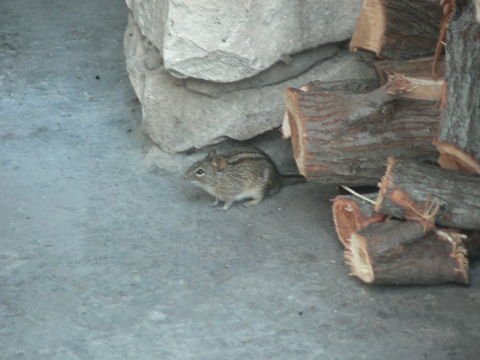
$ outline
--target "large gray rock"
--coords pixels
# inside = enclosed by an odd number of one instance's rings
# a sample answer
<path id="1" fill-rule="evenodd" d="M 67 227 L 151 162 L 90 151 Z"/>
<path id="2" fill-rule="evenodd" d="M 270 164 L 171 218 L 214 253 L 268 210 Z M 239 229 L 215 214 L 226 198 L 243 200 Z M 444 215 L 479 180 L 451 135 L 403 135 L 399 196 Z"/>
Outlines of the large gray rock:
<path id="1" fill-rule="evenodd" d="M 130 15 L 133 16 L 134 20 L 143 36 L 159 51 L 162 57 L 164 32 L 167 22 L 169 4 L 169 0 L 125 0 L 127 5 L 130 10 Z"/>
<path id="2" fill-rule="evenodd" d="M 309 70 L 292 79 L 261 88 L 229 92 L 222 96 L 215 98 L 190 91 L 182 86 L 182 81 L 172 76 L 163 66 L 158 50 L 143 37 L 131 16 L 125 36 L 125 50 L 128 70 L 130 79 L 142 105 L 144 127 L 149 137 L 165 151 L 174 153 L 218 143 L 227 138 L 238 140 L 246 140 L 281 125 L 284 111 L 283 96 L 285 87 L 298 87 L 312 80 L 334 80 L 371 78 L 376 76 L 370 67 L 345 50 L 323 62 L 318 63 Z"/>
<path id="3" fill-rule="evenodd" d="M 219 97 L 231 92 L 243 90 L 259 88 L 280 83 L 293 78 L 305 72 L 321 61 L 333 56 L 339 52 L 340 48 L 340 44 L 328 44 L 318 48 L 310 49 L 294 55 L 276 63 L 269 68 L 250 78 L 234 82 L 224 83 L 212 82 L 204 80 L 192 78 L 183 79 L 183 86 L 188 90 L 213 97 Z"/>
<path id="4" fill-rule="evenodd" d="M 280 0 L 258 1 L 217 0 L 177 1 L 169 0 L 126 0 L 129 7 L 142 34 L 157 48 L 164 59 L 165 68 L 177 77 L 190 77 L 218 82 L 233 82 L 250 77 L 268 68 L 284 56 L 292 54 L 324 44 L 345 40 L 351 36 L 363 0 Z"/>

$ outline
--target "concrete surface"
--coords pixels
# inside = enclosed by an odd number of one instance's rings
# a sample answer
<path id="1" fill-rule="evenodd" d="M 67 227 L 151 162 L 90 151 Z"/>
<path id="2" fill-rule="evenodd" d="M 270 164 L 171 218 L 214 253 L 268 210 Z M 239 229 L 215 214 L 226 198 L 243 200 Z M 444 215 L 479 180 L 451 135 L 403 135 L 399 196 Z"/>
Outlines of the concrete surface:
<path id="1" fill-rule="evenodd" d="M 127 12 L 122 0 L 1 0 L 0 7 L 0 356 L 1 360 L 42 359 L 158 359 L 162 360 L 299 359 L 479 359 L 480 346 L 480 272 L 474 263 L 472 267 L 472 286 L 408 287 L 368 287 L 348 275 L 341 248 L 333 233 L 329 201 L 334 189 L 313 184 L 288 188 L 253 208 L 234 207 L 226 212 L 208 207 L 211 200 L 167 173 L 149 174 L 138 169 L 144 154 L 137 130 L 140 110 L 127 79 L 122 53 L 122 33 L 126 25 Z"/>

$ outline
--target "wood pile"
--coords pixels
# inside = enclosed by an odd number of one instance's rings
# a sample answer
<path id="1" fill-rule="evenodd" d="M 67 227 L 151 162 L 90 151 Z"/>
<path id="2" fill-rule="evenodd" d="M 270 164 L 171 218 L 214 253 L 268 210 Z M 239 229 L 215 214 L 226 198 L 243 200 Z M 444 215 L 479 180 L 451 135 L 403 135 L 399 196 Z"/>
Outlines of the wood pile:
<path id="1" fill-rule="evenodd" d="M 475 17 L 474 0 L 365 0 L 350 45 L 352 51 L 372 54 L 377 59 L 373 62 L 379 81 L 351 80 L 336 82 L 311 82 L 299 88 L 288 88 L 285 94 L 286 112 L 282 130 L 285 137 L 290 137 L 295 159 L 300 172 L 310 181 L 348 185 L 379 185 L 376 193 L 337 196 L 333 201 L 333 218 L 339 239 L 345 248 L 345 258 L 352 274 L 368 284 L 428 284 L 453 283 L 468 284 L 468 257 L 479 256 L 480 250 L 480 26 Z"/>

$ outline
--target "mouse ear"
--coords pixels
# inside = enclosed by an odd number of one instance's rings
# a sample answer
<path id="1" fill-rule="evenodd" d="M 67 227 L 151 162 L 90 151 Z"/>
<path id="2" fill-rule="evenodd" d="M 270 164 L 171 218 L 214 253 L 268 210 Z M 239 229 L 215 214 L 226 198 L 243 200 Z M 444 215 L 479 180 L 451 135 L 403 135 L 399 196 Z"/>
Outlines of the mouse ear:
<path id="1" fill-rule="evenodd" d="M 209 151 L 208 154 L 208 158 L 213 159 L 216 155 L 217 153 L 215 149 L 213 149 Z"/>
<path id="2" fill-rule="evenodd" d="M 225 168 L 226 164 L 226 161 L 224 157 L 220 156 L 214 156 L 211 160 L 211 162 L 210 162 L 215 171 L 221 171 Z"/>

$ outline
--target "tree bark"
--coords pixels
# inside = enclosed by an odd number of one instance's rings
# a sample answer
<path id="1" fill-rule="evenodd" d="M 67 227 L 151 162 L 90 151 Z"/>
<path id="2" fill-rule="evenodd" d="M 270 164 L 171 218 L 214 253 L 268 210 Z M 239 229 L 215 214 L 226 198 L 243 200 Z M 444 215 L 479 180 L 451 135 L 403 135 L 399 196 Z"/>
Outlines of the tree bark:
<path id="1" fill-rule="evenodd" d="M 346 195 L 334 197 L 332 208 L 333 218 L 337 234 L 340 241 L 345 247 L 348 245 L 348 241 L 352 234 L 372 223 L 385 221 L 386 215 L 374 213 L 374 206 L 373 204 L 355 196 Z M 363 196 L 373 201 L 377 198 L 378 194 L 376 192 L 372 194 L 364 194 Z"/>
<path id="2" fill-rule="evenodd" d="M 439 162 L 445 168 L 476 172 L 469 167 L 480 168 L 480 24 L 475 21 L 474 1 L 457 0 L 455 10 L 447 31 L 446 54 L 446 64 L 447 100 L 446 107 L 440 123 L 440 134 L 439 139 L 442 146 L 438 149 L 441 154 Z M 470 164 L 465 167 L 465 163 Z"/>
<path id="3" fill-rule="evenodd" d="M 380 183 L 379 197 L 376 201 L 375 211 L 399 218 L 419 221 L 427 225 L 434 222 L 439 225 L 461 229 L 480 229 L 480 176 L 457 172 L 430 165 L 410 161 L 406 161 L 390 158 L 387 165 L 387 170 Z"/>
<path id="4" fill-rule="evenodd" d="M 376 83 L 369 81 L 349 81 L 325 83 L 313 83 L 299 89 L 291 88 L 286 90 L 286 107 L 294 156 L 300 172 L 307 180 L 327 183 L 360 184 L 367 185 L 376 184 L 384 172 L 386 157 L 393 156 L 404 158 L 427 159 L 432 160 L 437 156 L 432 143 L 438 127 L 439 110 L 434 102 L 422 101 L 395 100 L 398 96 L 411 90 L 401 78 L 394 78 L 382 87 L 371 91 Z"/>
<path id="5" fill-rule="evenodd" d="M 364 50 L 371 51 L 379 58 L 383 58 L 401 60 L 433 55 L 438 36 L 441 11 L 438 1 L 428 0 L 365 0 L 357 22 L 350 44 L 351 51 Z"/>
<path id="6" fill-rule="evenodd" d="M 444 63 L 443 58 L 440 58 L 437 65 L 437 76 L 432 76 L 433 58 L 431 57 L 418 59 L 399 61 L 391 60 L 374 62 L 375 69 L 382 85 L 387 83 L 390 77 L 395 76 L 402 77 L 404 81 L 408 81 L 413 90 L 400 95 L 401 98 L 406 98 L 416 100 L 429 100 L 440 101 L 445 83 L 444 78 Z"/>
<path id="7" fill-rule="evenodd" d="M 352 235 L 345 251 L 346 262 L 350 267 L 353 275 L 358 277 L 364 282 L 374 284 L 389 284 L 404 285 L 408 284 L 429 285 L 454 282 L 468 285 L 468 261 L 461 241 L 454 233 L 450 233 L 430 231 L 425 233 L 423 226 L 418 222 L 389 220 L 381 223 L 374 223 Z"/>

